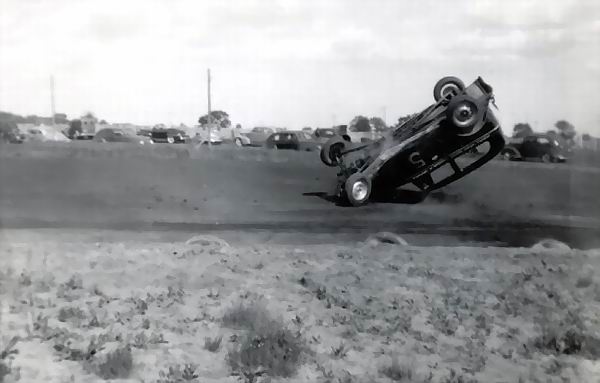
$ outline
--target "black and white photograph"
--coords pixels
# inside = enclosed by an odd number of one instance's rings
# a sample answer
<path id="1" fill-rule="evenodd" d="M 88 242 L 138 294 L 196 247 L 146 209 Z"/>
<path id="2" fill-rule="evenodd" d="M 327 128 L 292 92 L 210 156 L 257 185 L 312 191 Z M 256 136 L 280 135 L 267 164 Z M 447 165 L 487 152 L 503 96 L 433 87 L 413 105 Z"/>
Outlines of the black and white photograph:
<path id="1" fill-rule="evenodd" d="M 600 383 L 600 0 L 0 0 L 0 383 Z"/>

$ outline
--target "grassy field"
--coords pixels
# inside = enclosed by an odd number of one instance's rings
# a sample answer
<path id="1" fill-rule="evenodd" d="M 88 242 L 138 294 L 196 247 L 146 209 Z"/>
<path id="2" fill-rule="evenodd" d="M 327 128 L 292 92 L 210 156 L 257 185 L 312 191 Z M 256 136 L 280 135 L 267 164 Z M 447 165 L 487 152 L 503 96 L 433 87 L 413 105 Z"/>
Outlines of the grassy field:
<path id="1" fill-rule="evenodd" d="M 598 382 L 600 371 L 600 282 L 596 272 L 600 264 L 599 251 L 577 251 L 551 241 L 529 248 L 418 247 L 372 240 L 341 246 L 234 245 L 212 236 L 197 236 L 186 242 L 146 242 L 132 234 L 127 241 L 97 242 L 88 235 L 70 241 L 67 231 L 59 238 L 25 230 L 0 232 L 0 259 L 1 341 L 0 382 L 98 382 L 115 379 L 124 382 L 490 382 Z"/>

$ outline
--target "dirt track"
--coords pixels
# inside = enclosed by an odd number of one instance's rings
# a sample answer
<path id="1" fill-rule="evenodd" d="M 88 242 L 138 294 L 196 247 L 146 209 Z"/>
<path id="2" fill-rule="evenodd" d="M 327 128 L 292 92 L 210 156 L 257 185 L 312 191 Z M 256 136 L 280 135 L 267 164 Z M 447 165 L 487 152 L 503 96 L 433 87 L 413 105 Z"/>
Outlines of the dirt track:
<path id="1" fill-rule="evenodd" d="M 322 166 L 316 153 L 268 152 L 262 150 L 217 148 L 189 154 L 184 147 L 155 147 L 135 148 L 124 146 L 82 145 L 28 146 L 0 147 L 0 222 L 3 227 L 94 227 L 194 231 L 201 230 L 266 230 L 278 232 L 335 233 L 348 236 L 386 230 L 415 236 L 426 235 L 431 241 L 445 242 L 450 236 L 462 240 L 527 246 L 542 237 L 553 237 L 579 247 L 598 246 L 600 210 L 596 197 L 600 184 L 599 169 L 547 164 L 493 162 L 463 179 L 433 194 L 420 204 L 406 199 L 397 203 L 375 203 L 358 209 L 337 206 L 322 195 L 333 192 L 336 170 Z"/>

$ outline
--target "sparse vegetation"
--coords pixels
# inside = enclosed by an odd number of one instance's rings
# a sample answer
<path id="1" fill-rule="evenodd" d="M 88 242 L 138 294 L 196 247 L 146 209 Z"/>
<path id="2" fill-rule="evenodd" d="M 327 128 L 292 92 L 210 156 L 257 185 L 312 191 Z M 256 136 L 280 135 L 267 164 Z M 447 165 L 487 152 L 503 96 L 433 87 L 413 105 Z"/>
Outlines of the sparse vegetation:
<path id="1" fill-rule="evenodd" d="M 225 314 L 223 321 L 226 325 L 236 328 L 246 329 L 246 333 L 242 336 L 239 346 L 229 351 L 227 357 L 227 361 L 234 375 L 240 376 L 247 382 L 254 382 L 258 376 L 266 375 L 280 377 L 288 377 L 294 374 L 301 360 L 301 356 L 305 349 L 304 345 L 299 335 L 295 334 L 278 321 L 271 318 L 263 304 L 255 303 L 247 305 L 240 305 L 232 309 Z"/>
<path id="2" fill-rule="evenodd" d="M 407 381 L 411 381 L 413 377 L 413 372 L 412 368 L 408 365 L 401 364 L 397 357 L 393 357 L 390 363 L 380 368 L 380 373 L 385 376 L 394 381 L 398 382 Z"/>
<path id="3" fill-rule="evenodd" d="M 133 357 L 130 349 L 128 346 L 114 345 L 115 346 L 107 350 L 101 350 L 101 352 L 96 352 L 88 364 L 88 369 L 90 370 L 103 379 L 121 379 L 128 378 L 131 372 L 133 365 Z"/>
<path id="4" fill-rule="evenodd" d="M 222 336 L 218 336 L 220 337 L 211 338 L 209 337 L 205 338 L 204 348 L 209 351 L 212 352 L 217 352 L 220 348 L 222 340 Z"/>
<path id="5" fill-rule="evenodd" d="M 159 378 L 156 383 L 178 383 L 193 382 L 197 381 L 199 376 L 196 371 L 198 366 L 191 364 L 182 365 L 170 366 L 167 371 L 159 371 Z"/>

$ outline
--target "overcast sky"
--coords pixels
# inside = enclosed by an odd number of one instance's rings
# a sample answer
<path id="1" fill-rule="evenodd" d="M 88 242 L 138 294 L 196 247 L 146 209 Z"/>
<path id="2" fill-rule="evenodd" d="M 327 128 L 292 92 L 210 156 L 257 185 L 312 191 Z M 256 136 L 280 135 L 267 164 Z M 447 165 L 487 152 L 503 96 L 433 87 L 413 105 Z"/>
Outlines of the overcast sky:
<path id="1" fill-rule="evenodd" d="M 528 122 L 538 131 L 550 130 L 557 119 L 568 119 L 581 131 L 600 135 L 600 0 L 500 0 L 496 1 L 444 0 L 319 0 L 231 0 L 0 0 L 0 110 L 24 114 L 50 115 L 49 77 L 54 73 L 56 85 L 56 110 L 73 118 L 88 110 L 111 122 L 194 124 L 207 108 L 206 71 L 210 66 L 213 76 L 213 108 L 228 111 L 233 122 L 248 128 L 262 123 L 293 128 L 348 123 L 354 115 L 382 116 L 391 124 L 400 116 L 418 111 L 432 103 L 432 88 L 440 76 L 457 75 L 467 83 L 482 75 L 494 88 L 507 134 L 515 122 Z"/>

